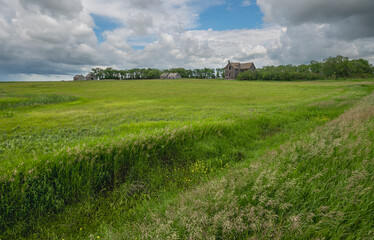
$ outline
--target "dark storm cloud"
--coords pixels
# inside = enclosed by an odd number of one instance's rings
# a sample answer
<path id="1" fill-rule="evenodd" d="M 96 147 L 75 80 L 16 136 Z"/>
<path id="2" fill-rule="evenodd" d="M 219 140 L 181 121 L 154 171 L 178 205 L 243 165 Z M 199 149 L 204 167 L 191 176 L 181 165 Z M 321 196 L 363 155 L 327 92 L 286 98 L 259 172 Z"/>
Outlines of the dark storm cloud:
<path id="1" fill-rule="evenodd" d="M 352 16 L 341 20 L 341 21 L 331 24 L 327 28 L 327 36 L 335 37 L 337 38 L 349 40 L 353 40 L 357 39 L 364 38 L 374 37 L 374 29 L 373 25 L 374 21 L 374 8 L 372 15 Z"/>
<path id="2" fill-rule="evenodd" d="M 374 0 L 325 0 L 286 0 L 282 1 L 274 0 L 258 0 L 259 4 L 265 13 L 265 21 L 281 23 L 282 25 L 291 26 L 301 25 L 306 23 L 323 24 L 329 24 L 327 31 L 329 35 L 349 40 L 374 36 L 374 30 L 373 26 L 374 20 Z"/>
<path id="3" fill-rule="evenodd" d="M 30 60 L 26 60 L 21 62 L 11 61 L 4 61 L 0 59 L 0 72 L 6 75 L 11 74 L 9 75 L 16 74 L 29 74 L 52 75 L 61 75 L 72 74 L 78 71 L 81 67 L 78 65 L 72 65 L 68 64 L 56 63 L 45 61 L 39 61 L 41 62 Z"/>
<path id="4" fill-rule="evenodd" d="M 20 0 L 20 2 L 23 6 L 25 8 L 28 10 L 35 11 L 39 11 L 45 14 L 65 16 L 71 16 L 80 12 L 83 8 L 83 7 L 80 0 Z"/>
<path id="5" fill-rule="evenodd" d="M 374 1 L 368 0 L 327 0 L 316 0 L 312 1 L 300 0 L 290 0 L 278 1 L 272 0 L 268 1 L 271 5 L 271 10 L 272 17 L 268 18 L 281 19 L 289 23 L 296 24 L 296 25 L 300 24 L 313 22 L 316 23 L 332 22 L 337 21 L 355 16 L 368 16 L 373 15 L 372 12 L 374 9 Z"/>
<path id="6" fill-rule="evenodd" d="M 278 24 L 288 29 L 281 35 L 281 47 L 269 50 L 269 56 L 280 63 L 285 64 L 291 63 L 295 64 L 300 63 L 306 63 L 312 60 L 320 60 L 330 56 L 343 55 L 352 58 L 366 57 L 370 61 L 374 60 L 373 50 L 374 36 L 374 30 L 373 26 L 374 18 L 374 0 L 368 0 L 285 0 L 281 1 L 275 0 L 256 0 L 264 14 L 264 21 L 269 24 Z"/>

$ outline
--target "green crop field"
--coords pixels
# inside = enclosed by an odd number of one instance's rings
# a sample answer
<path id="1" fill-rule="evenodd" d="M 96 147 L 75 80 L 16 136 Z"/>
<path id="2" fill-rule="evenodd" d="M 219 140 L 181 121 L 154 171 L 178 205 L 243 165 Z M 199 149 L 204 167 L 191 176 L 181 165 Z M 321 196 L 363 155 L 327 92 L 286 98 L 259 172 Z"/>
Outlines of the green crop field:
<path id="1" fill-rule="evenodd" d="M 216 80 L 158 80 L 0 83 L 0 239 L 254 239 L 374 239 L 374 107 L 374 79 L 359 80 L 339 80 L 284 82 L 257 81 L 251 82 Z"/>

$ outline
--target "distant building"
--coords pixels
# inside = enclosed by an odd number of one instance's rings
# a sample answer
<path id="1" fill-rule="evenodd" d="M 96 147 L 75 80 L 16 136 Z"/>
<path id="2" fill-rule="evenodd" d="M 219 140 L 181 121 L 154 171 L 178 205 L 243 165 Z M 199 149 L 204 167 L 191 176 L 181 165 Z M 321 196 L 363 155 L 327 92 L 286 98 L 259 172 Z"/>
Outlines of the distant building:
<path id="1" fill-rule="evenodd" d="M 178 73 L 163 73 L 160 78 L 163 79 L 181 79 L 181 75 Z"/>
<path id="2" fill-rule="evenodd" d="M 90 73 L 86 75 L 85 79 L 88 80 L 98 80 L 98 77 L 92 73 Z"/>
<path id="3" fill-rule="evenodd" d="M 168 79 L 181 79 L 181 75 L 178 73 L 171 73 L 168 75 Z"/>
<path id="4" fill-rule="evenodd" d="M 225 79 L 236 79 L 239 74 L 240 73 L 246 71 L 255 71 L 256 69 L 256 68 L 253 62 L 245 63 L 231 63 L 229 60 L 228 63 L 224 69 L 225 69 Z"/>
<path id="5" fill-rule="evenodd" d="M 74 81 L 85 80 L 87 79 L 82 75 L 75 75 L 73 79 Z"/>
<path id="6" fill-rule="evenodd" d="M 166 73 L 163 73 L 162 75 L 161 73 L 160 79 L 168 79 L 168 75 L 170 74 Z"/>

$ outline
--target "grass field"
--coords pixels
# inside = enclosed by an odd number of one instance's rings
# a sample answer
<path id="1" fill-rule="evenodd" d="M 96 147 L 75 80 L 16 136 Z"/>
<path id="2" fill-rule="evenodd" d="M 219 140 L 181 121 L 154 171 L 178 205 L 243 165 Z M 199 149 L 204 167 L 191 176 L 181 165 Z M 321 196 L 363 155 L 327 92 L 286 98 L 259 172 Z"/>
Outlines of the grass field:
<path id="1" fill-rule="evenodd" d="M 216 80 L 146 80 L 142 81 L 113 81 L 0 83 L 0 154 L 2 161 L 0 167 L 0 239 L 94 239 L 194 239 L 301 238 L 373 238 L 374 197 L 373 186 L 373 98 L 374 80 L 315 81 L 311 82 L 247 82 Z"/>

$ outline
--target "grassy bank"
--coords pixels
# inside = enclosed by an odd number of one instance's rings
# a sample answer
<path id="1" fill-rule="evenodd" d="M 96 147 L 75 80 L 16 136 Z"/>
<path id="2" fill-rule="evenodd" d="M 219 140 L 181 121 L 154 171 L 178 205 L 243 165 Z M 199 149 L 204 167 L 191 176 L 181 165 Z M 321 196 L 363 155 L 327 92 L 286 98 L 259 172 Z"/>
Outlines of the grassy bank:
<path id="1" fill-rule="evenodd" d="M 114 219 L 119 223 L 135 218 L 132 209 L 141 209 L 144 201 L 155 201 L 196 185 L 245 159 L 252 159 L 267 147 L 276 146 L 294 135 L 301 134 L 336 117 L 372 90 L 371 83 L 350 82 L 286 83 L 245 83 L 215 80 L 211 81 L 151 81 L 129 82 L 41 83 L 8 84 L 0 85 L 4 99 L 27 94 L 55 94 L 74 96 L 71 101 L 41 104 L 27 104 L 13 108 L 14 116 L 0 119 L 2 123 L 2 153 L 3 158 L 1 184 L 1 226 L 5 237 L 25 236 L 38 238 L 87 237 L 86 233 Z M 128 213 L 126 217 L 113 213 L 114 210 Z M 110 234 L 107 229 L 100 234 Z M 79 231 L 84 225 L 85 233 Z M 61 217 L 58 213 L 70 215 Z M 76 223 L 73 227 L 67 223 Z M 96 217 L 94 212 L 101 212 Z"/>
<path id="2" fill-rule="evenodd" d="M 102 236 L 109 239 L 132 239 L 135 235 L 140 239 L 335 239 L 374 239 L 374 197 L 373 178 L 374 168 L 374 95 L 372 94 L 361 101 L 353 108 L 336 119 L 313 131 L 270 151 L 259 159 L 251 162 L 242 162 L 223 176 L 206 183 L 173 199 L 173 201 L 145 214 L 143 218 L 112 230 L 107 225 Z"/>

